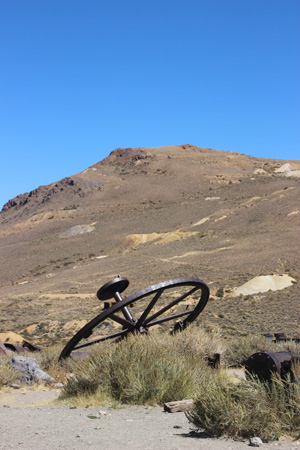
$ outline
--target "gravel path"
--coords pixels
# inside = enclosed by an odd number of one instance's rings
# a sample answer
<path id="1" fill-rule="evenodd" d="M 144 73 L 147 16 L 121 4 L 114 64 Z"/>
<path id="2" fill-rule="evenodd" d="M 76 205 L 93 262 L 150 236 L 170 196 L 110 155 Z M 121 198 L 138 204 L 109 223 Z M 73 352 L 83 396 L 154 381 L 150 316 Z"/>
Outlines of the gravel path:
<path id="1" fill-rule="evenodd" d="M 172 414 L 164 413 L 161 407 L 146 408 L 142 407 L 132 407 L 124 409 L 113 409 L 102 407 L 94 408 L 77 408 L 73 409 L 65 406 L 58 406 L 51 404 L 52 400 L 59 395 L 59 391 L 28 390 L 23 392 L 19 390 L 12 392 L 0 392 L 0 450 L 14 449 L 31 450 L 54 450 L 62 448 L 66 450 L 92 449 L 115 450 L 188 450 L 245 450 L 249 447 L 247 442 L 237 442 L 232 440 L 208 438 L 196 432 L 188 421 L 184 413 L 176 413 Z M 264 450 L 300 450 L 300 442 L 282 441 L 262 445 Z"/>

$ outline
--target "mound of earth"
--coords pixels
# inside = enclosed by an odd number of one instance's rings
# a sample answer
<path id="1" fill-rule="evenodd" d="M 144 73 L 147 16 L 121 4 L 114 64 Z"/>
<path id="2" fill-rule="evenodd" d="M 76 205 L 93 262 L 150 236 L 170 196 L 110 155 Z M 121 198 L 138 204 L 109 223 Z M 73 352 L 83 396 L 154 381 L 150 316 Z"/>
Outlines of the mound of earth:
<path id="1" fill-rule="evenodd" d="M 6 343 L 14 345 L 21 346 L 24 340 L 24 338 L 20 335 L 16 333 L 11 331 L 7 331 L 7 332 L 0 333 L 0 341 L 3 341 L 1 342 Z"/>
<path id="2" fill-rule="evenodd" d="M 274 275 L 260 276 L 256 277 L 239 287 L 234 289 L 234 291 L 238 296 L 239 294 L 246 295 L 252 295 L 254 294 L 268 292 L 269 290 L 274 291 L 281 290 L 293 285 L 297 281 L 286 274 L 282 275 Z"/>

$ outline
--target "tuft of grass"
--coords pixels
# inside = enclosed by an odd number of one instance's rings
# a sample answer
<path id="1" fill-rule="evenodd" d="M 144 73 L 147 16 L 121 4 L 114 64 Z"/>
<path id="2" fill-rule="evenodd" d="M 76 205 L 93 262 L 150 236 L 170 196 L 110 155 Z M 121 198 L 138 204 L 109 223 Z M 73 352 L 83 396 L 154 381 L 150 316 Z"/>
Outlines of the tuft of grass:
<path id="1" fill-rule="evenodd" d="M 295 369 L 292 382 L 291 376 L 284 380 L 274 377 L 271 384 L 265 383 L 253 378 L 237 384 L 232 383 L 227 375 L 216 373 L 204 380 L 203 384 L 199 385 L 195 400 L 195 408 L 187 415 L 190 421 L 200 428 L 204 428 L 207 433 L 214 436 L 224 436 L 240 438 L 258 436 L 264 441 L 274 440 L 284 435 L 299 439 L 300 433 L 300 378 Z"/>
<path id="2" fill-rule="evenodd" d="M 41 369 L 47 373 L 52 377 L 58 382 L 65 383 L 66 380 L 69 373 L 75 368 L 77 363 L 72 358 L 68 358 L 62 361 L 58 361 L 62 348 L 59 344 L 51 347 L 43 349 L 41 352 L 29 353 L 25 355 L 34 357 L 37 361 Z"/>
<path id="3" fill-rule="evenodd" d="M 287 341 L 285 342 L 281 342 L 277 344 L 276 345 L 277 352 L 281 352 L 284 351 L 289 352 L 293 354 L 300 354 L 300 342 L 291 341 Z"/>
<path id="4" fill-rule="evenodd" d="M 174 337 L 176 341 L 174 343 L 180 353 L 191 358 L 195 358 L 196 362 L 200 359 L 206 361 L 209 359 L 213 359 L 214 355 L 217 354 L 223 355 L 226 349 L 226 344 L 224 340 L 218 331 L 214 331 L 208 332 L 200 328 L 195 325 L 191 325 L 183 332 L 178 334 Z"/>
<path id="5" fill-rule="evenodd" d="M 82 398 L 83 403 L 97 404 L 108 400 L 125 404 L 162 404 L 168 401 L 175 401 L 190 398 L 201 381 L 203 374 L 207 371 L 211 372 L 204 361 L 208 357 L 212 356 L 220 346 L 220 337 L 209 335 L 194 327 L 190 327 L 184 332 L 173 336 L 157 334 L 145 335 L 132 335 L 117 344 L 104 343 L 93 351 L 89 359 L 79 364 L 75 370 L 73 378 L 69 378 L 63 389 L 62 399 Z"/>
<path id="6" fill-rule="evenodd" d="M 12 368 L 11 360 L 11 356 L 1 356 L 0 361 L 0 389 L 4 386 L 10 385 L 11 384 L 17 381 L 19 373 Z"/>
<path id="7" fill-rule="evenodd" d="M 224 357 L 226 362 L 229 367 L 239 367 L 243 366 L 249 357 L 253 354 L 260 351 L 263 352 L 267 351 L 274 352 L 279 351 L 277 344 L 273 343 L 263 336 L 251 335 L 247 336 L 241 337 L 236 337 L 227 341 L 227 348 Z"/>

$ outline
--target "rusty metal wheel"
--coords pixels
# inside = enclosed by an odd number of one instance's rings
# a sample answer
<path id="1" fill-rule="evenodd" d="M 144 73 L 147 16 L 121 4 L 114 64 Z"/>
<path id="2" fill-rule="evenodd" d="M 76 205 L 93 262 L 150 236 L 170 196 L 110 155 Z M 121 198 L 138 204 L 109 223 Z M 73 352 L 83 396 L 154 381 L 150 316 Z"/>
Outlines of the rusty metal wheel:
<path id="1" fill-rule="evenodd" d="M 129 281 L 123 277 L 117 277 L 100 288 L 97 295 L 100 300 L 107 300 L 113 297 L 116 302 L 109 306 L 77 332 L 64 348 L 60 356 L 60 360 L 70 356 L 72 352 L 107 340 L 118 341 L 130 333 L 147 333 L 150 328 L 155 326 L 162 331 L 167 331 L 171 333 L 185 329 L 203 310 L 209 298 L 209 288 L 202 280 L 195 278 L 180 278 L 167 281 L 151 286 L 125 298 L 121 297 L 120 293 L 127 288 Z M 133 307 L 136 313 L 134 318 L 131 312 Z M 95 339 L 89 339 L 93 333 Z"/>

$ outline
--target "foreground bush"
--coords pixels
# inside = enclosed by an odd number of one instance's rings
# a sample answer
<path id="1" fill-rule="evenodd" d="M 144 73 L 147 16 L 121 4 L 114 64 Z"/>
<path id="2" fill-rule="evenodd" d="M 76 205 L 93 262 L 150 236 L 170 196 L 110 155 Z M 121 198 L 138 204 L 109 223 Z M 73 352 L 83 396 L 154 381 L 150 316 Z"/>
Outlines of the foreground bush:
<path id="1" fill-rule="evenodd" d="M 254 379 L 248 380 L 234 385 L 226 375 L 216 374 L 211 377 L 207 377 L 198 388 L 195 401 L 195 408 L 188 416 L 190 421 L 200 428 L 204 428 L 208 434 L 216 436 L 225 435 L 231 437 L 247 437 L 258 436 L 265 441 L 273 440 L 283 435 L 289 435 L 295 438 L 300 438 L 300 375 L 294 374 L 294 383 L 291 379 L 283 380 L 275 377 L 270 385 Z"/>
<path id="2" fill-rule="evenodd" d="M 91 396 L 90 400 L 95 404 L 107 399 L 123 403 L 144 404 L 162 404 L 168 401 L 173 401 L 191 397 L 194 393 L 202 378 L 204 373 L 209 370 L 203 359 L 213 355 L 220 344 L 218 336 L 208 335 L 195 327 L 191 327 L 184 332 L 174 336 L 154 334 L 148 336 L 132 335 L 118 344 L 104 343 L 94 350 L 90 358 L 79 365 L 75 371 L 75 376 L 69 379 L 63 390 L 63 397 Z"/>

